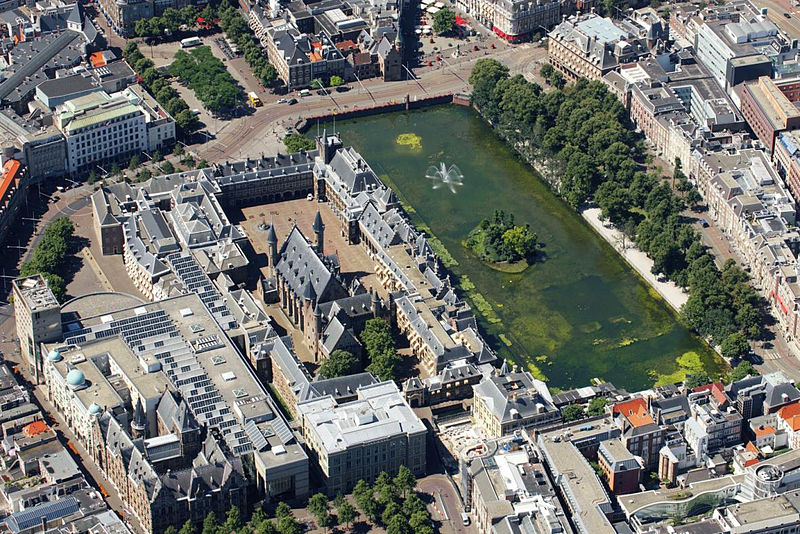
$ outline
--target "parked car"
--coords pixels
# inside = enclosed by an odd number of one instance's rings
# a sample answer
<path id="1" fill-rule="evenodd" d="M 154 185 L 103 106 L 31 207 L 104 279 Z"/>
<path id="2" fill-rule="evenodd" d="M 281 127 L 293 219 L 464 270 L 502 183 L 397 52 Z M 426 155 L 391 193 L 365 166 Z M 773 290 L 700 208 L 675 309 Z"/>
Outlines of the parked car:
<path id="1" fill-rule="evenodd" d="M 278 104 L 283 104 L 288 102 L 288 100 L 284 98 L 282 98 L 277 101 Z"/>
<path id="2" fill-rule="evenodd" d="M 792 17 L 791 16 L 788 12 L 784 12 L 783 15 L 784 17 L 788 19 Z"/>
<path id="3" fill-rule="evenodd" d="M 294 105 L 298 103 L 298 100 L 295 98 L 293 98 L 288 101 L 289 106 L 290 105 Z"/>

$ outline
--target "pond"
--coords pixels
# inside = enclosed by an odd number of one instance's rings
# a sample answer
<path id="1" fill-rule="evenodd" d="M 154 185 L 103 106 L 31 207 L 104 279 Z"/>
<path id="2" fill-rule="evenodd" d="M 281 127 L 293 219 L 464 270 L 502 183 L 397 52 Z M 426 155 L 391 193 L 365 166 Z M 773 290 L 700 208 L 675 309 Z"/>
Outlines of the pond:
<path id="1" fill-rule="evenodd" d="M 397 113 L 335 123 L 344 144 L 354 146 L 366 159 L 377 174 L 395 189 L 417 226 L 435 235 L 453 258 L 450 267 L 479 316 L 480 329 L 498 353 L 549 381 L 550 386 L 562 389 L 588 385 L 590 379 L 600 378 L 630 390 L 682 379 L 687 371 L 703 368 L 711 372 L 718 371 L 721 365 L 707 345 L 679 322 L 675 314 L 661 299 L 576 212 L 556 197 L 531 167 L 519 160 L 474 111 L 458 106 L 442 106 L 409 113 Z M 483 218 L 491 216 L 496 208 L 515 215 L 517 223 L 528 223 L 543 245 L 537 262 L 521 273 L 505 273 L 487 266 L 462 247 L 462 241 Z M 463 184 L 439 184 L 425 176 L 429 166 L 457 165 L 463 175 Z"/>

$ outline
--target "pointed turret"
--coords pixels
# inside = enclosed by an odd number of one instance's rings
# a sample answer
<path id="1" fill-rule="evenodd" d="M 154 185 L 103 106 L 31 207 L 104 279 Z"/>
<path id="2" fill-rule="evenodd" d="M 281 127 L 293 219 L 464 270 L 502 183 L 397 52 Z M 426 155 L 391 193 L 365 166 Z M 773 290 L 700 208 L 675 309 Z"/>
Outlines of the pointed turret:
<path id="1" fill-rule="evenodd" d="M 324 255 L 323 243 L 324 241 L 324 229 L 325 227 L 322 221 L 321 215 L 318 210 L 312 228 L 315 234 L 315 247 L 320 256 Z"/>
<path id="2" fill-rule="evenodd" d="M 133 439 L 142 438 L 146 438 L 146 434 L 147 420 L 140 400 L 137 400 L 131 424 L 131 436 Z"/>
<path id="3" fill-rule="evenodd" d="M 268 230 L 267 239 L 266 239 L 268 246 L 268 266 L 272 271 L 276 267 L 278 260 L 278 242 L 276 234 L 273 225 L 270 225 Z"/>
<path id="4" fill-rule="evenodd" d="M 498 376 L 504 376 L 510 373 L 511 371 L 506 360 L 504 360 L 502 365 L 498 373 Z"/>
<path id="5" fill-rule="evenodd" d="M 310 280 L 308 280 L 303 288 L 303 292 L 302 296 L 304 300 L 307 300 L 312 302 L 316 302 L 317 295 Z"/>

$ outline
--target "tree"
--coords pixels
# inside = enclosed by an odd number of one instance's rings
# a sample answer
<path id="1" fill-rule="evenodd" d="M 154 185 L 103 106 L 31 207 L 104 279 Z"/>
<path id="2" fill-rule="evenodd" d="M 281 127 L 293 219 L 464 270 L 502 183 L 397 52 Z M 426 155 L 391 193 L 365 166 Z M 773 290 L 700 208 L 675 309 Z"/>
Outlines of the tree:
<path id="1" fill-rule="evenodd" d="M 392 519 L 396 516 L 403 516 L 402 511 L 400 504 L 395 501 L 389 501 L 386 505 L 381 515 L 381 521 L 384 525 L 388 525 Z"/>
<path id="2" fill-rule="evenodd" d="M 162 171 L 166 174 L 171 174 L 175 172 L 175 168 L 173 164 L 172 163 L 168 161 L 164 161 L 161 165 L 160 167 Z"/>
<path id="3" fill-rule="evenodd" d="M 212 511 L 207 514 L 203 522 L 202 534 L 217 534 L 217 531 L 220 525 L 217 520 L 215 513 Z"/>
<path id="4" fill-rule="evenodd" d="M 608 401 L 605 397 L 596 397 L 590 401 L 587 411 L 587 414 L 591 417 L 598 416 L 603 414 Z"/>
<path id="5" fill-rule="evenodd" d="M 708 373 L 704 371 L 700 371 L 687 375 L 685 381 L 684 379 L 684 384 L 687 388 L 691 389 L 708 384 L 712 381 Z"/>
<path id="6" fill-rule="evenodd" d="M 582 406 L 577 404 L 570 404 L 561 409 L 562 419 L 563 417 L 564 422 L 569 422 L 577 420 L 584 416 L 584 410 Z"/>
<path id="7" fill-rule="evenodd" d="M 408 522 L 411 529 L 415 534 L 433 534 L 433 529 L 430 517 L 427 512 L 425 510 L 413 513 L 409 518 Z"/>
<path id="8" fill-rule="evenodd" d="M 296 133 L 293 133 L 286 136 L 283 141 L 286 148 L 289 153 L 295 153 L 304 150 L 312 150 L 315 146 L 314 141 L 306 137 Z"/>
<path id="9" fill-rule="evenodd" d="M 163 156 L 160 150 L 155 150 L 152 155 L 152 161 L 157 162 L 159 162 L 163 160 Z"/>
<path id="10" fill-rule="evenodd" d="M 231 532 L 239 530 L 243 524 L 241 518 L 241 514 L 239 509 L 237 506 L 233 506 L 226 512 L 226 520 L 223 526 L 226 532 Z"/>
<path id="11" fill-rule="evenodd" d="M 111 166 L 109 173 L 111 176 L 115 176 L 119 174 L 121 170 L 119 166 L 115 161 Z"/>
<path id="12" fill-rule="evenodd" d="M 134 154 L 130 159 L 127 168 L 129 170 L 133 170 L 139 166 L 140 164 L 140 160 L 138 155 Z"/>
<path id="13" fill-rule="evenodd" d="M 438 34 L 441 34 L 449 32 L 453 30 L 455 26 L 455 12 L 449 9 L 445 8 L 435 13 L 433 17 L 433 31 Z"/>
<path id="14" fill-rule="evenodd" d="M 729 382 L 735 382 L 743 379 L 749 376 L 758 374 L 754 368 L 751 362 L 743 360 L 733 368 L 728 376 Z"/>
<path id="15" fill-rule="evenodd" d="M 355 509 L 352 504 L 345 500 L 341 504 L 337 505 L 336 509 L 338 518 L 340 522 L 345 524 L 349 530 L 351 524 L 357 516 Z"/>
<path id="16" fill-rule="evenodd" d="M 328 499 L 323 493 L 317 493 L 309 498 L 307 508 L 314 516 L 318 517 L 324 514 L 328 514 Z"/>
<path id="17" fill-rule="evenodd" d="M 402 507 L 403 512 L 406 517 L 410 517 L 419 512 L 426 513 L 426 509 L 425 505 L 416 493 L 410 493 L 403 502 Z"/>
<path id="18" fill-rule="evenodd" d="M 143 169 L 137 173 L 137 181 L 140 182 L 146 181 L 152 178 L 152 173 L 149 169 L 145 168 L 146 169 Z"/>
<path id="19" fill-rule="evenodd" d="M 325 86 L 323 82 L 320 78 L 316 78 L 311 80 L 310 84 L 310 88 L 313 89 L 321 89 Z"/>
<path id="20" fill-rule="evenodd" d="M 392 516 L 387 524 L 387 534 L 411 534 L 412 532 L 408 523 L 405 517 L 401 513 L 396 515 Z"/>
<path id="21" fill-rule="evenodd" d="M 277 519 L 283 519 L 284 517 L 291 516 L 292 512 L 290 506 L 286 502 L 282 501 L 276 506 L 275 515 Z"/>
<path id="22" fill-rule="evenodd" d="M 721 345 L 721 355 L 727 359 L 734 360 L 741 358 L 750 352 L 750 346 L 745 335 L 740 332 L 734 332 L 725 338 Z"/>
<path id="23" fill-rule="evenodd" d="M 529 228 L 520 226 L 514 226 L 503 233 L 502 238 L 503 249 L 512 262 L 531 257 L 535 252 L 538 242 L 538 238 L 536 234 L 531 232 Z"/>
<path id="24" fill-rule="evenodd" d="M 336 87 L 340 86 L 344 84 L 344 79 L 341 77 L 337 75 L 332 75 L 329 81 L 329 85 L 332 87 Z"/>
<path id="25" fill-rule="evenodd" d="M 302 525 L 290 514 L 279 519 L 278 522 L 277 528 L 280 534 L 301 534 L 304 530 Z"/>
<path id="26" fill-rule="evenodd" d="M 196 531 L 194 523 L 190 520 L 187 520 L 180 529 L 179 534 L 196 534 Z"/>
<path id="27" fill-rule="evenodd" d="M 98 178 L 96 173 L 93 169 L 89 174 L 87 178 L 87 183 L 92 184 L 96 182 Z"/>
<path id="28" fill-rule="evenodd" d="M 378 494 L 378 499 L 382 504 L 386 505 L 391 502 L 395 502 L 397 500 L 399 493 L 398 489 L 395 485 L 391 476 L 383 470 L 375 480 L 374 487 Z"/>
<path id="29" fill-rule="evenodd" d="M 401 491 L 404 499 L 411 492 L 413 491 L 417 481 L 415 475 L 405 465 L 401 465 L 398 470 L 397 474 L 394 478 L 394 485 Z"/>
<path id="30" fill-rule="evenodd" d="M 209 167 L 209 163 L 205 159 L 201 159 L 197 164 L 196 168 L 201 169 Z"/>
<path id="31" fill-rule="evenodd" d="M 351 375 L 360 371 L 360 359 L 348 351 L 336 349 L 332 352 L 330 356 L 323 361 L 319 369 L 319 374 L 328 379 L 343 376 Z"/>
<path id="32" fill-rule="evenodd" d="M 540 76 L 546 80 L 550 79 L 553 74 L 555 70 L 550 63 L 544 63 L 540 69 Z"/>
<path id="33" fill-rule="evenodd" d="M 177 534 L 177 530 L 174 525 L 170 525 L 164 530 L 164 534 Z"/>

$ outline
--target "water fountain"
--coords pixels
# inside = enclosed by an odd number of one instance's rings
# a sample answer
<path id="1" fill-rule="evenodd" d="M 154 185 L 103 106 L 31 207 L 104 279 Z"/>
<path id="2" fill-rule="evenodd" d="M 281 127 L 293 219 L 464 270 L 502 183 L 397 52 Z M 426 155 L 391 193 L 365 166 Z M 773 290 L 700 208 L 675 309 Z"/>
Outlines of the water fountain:
<path id="1" fill-rule="evenodd" d="M 426 172 L 426 177 L 434 182 L 433 187 L 434 190 L 447 186 L 454 195 L 457 191 L 456 186 L 463 186 L 463 175 L 458 167 L 454 164 L 447 167 L 446 163 L 440 162 L 438 166 L 430 166 Z"/>

